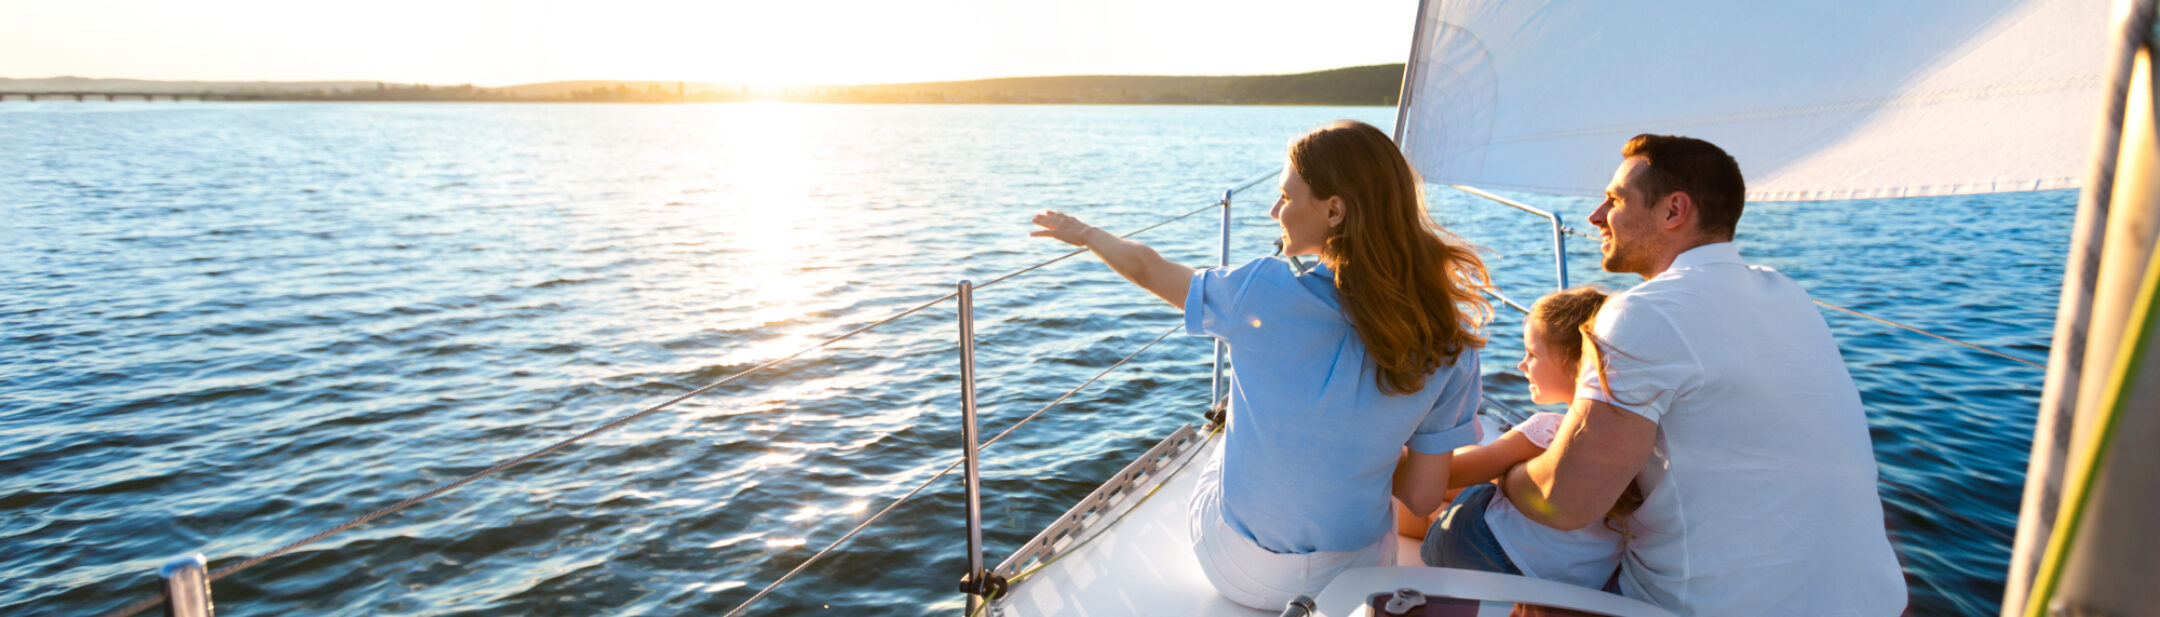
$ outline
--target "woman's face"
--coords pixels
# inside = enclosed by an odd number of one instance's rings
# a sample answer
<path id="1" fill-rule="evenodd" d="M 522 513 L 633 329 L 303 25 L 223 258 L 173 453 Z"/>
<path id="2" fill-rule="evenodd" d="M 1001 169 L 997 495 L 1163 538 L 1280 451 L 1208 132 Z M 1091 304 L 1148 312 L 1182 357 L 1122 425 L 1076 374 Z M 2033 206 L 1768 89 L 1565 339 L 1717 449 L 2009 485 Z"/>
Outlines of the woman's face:
<path id="1" fill-rule="evenodd" d="M 1342 221 L 1343 206 L 1339 196 L 1324 200 L 1315 199 L 1308 184 L 1296 172 L 1293 166 L 1286 164 L 1281 176 L 1280 195 L 1270 212 L 1270 217 L 1277 220 L 1282 229 L 1282 237 L 1285 255 L 1319 255 L 1332 228 Z"/>
<path id="2" fill-rule="evenodd" d="M 1530 379 L 1529 386 L 1533 400 L 1537 404 L 1570 403 L 1574 397 L 1575 375 L 1552 343 L 1551 336 L 1541 324 L 1532 321 L 1525 324 L 1525 357 L 1517 368 Z"/>

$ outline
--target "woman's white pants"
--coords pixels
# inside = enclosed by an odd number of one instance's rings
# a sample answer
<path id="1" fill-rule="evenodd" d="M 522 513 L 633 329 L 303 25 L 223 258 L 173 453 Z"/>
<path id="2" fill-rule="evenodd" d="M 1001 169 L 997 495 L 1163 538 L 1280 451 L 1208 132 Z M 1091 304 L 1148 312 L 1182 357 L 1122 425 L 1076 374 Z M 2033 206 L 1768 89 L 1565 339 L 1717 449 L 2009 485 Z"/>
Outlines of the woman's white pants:
<path id="1" fill-rule="evenodd" d="M 1189 536 L 1202 570 L 1208 579 L 1223 596 L 1238 604 L 1262 610 L 1280 611 L 1297 595 L 1314 596 L 1341 571 L 1356 567 L 1394 565 L 1396 545 L 1392 526 L 1377 542 L 1360 550 L 1287 554 L 1269 551 L 1230 527 L 1223 519 L 1220 500 L 1221 462 L 1219 458 L 1204 467 L 1189 509 Z"/>

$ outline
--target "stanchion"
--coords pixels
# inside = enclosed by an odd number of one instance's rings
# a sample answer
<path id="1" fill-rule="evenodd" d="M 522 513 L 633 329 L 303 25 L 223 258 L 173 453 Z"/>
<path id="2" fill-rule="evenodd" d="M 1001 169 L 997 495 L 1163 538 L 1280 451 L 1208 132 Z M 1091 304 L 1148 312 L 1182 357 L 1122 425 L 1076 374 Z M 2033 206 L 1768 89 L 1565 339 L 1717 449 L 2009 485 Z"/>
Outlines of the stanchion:
<path id="1" fill-rule="evenodd" d="M 212 617 L 212 608 L 210 590 L 207 578 L 207 560 L 200 552 L 176 557 L 161 566 L 159 572 L 164 581 L 166 597 L 167 614 L 171 617 Z"/>

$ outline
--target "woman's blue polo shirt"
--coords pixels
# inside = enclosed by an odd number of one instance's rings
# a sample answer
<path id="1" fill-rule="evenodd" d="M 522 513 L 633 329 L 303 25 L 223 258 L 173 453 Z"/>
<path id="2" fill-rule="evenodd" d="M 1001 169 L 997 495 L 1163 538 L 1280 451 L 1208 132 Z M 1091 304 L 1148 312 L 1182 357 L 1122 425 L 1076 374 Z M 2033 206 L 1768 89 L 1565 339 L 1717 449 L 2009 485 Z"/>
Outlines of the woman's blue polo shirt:
<path id="1" fill-rule="evenodd" d="M 1223 444 L 1222 512 L 1228 525 L 1270 551 L 1288 553 L 1358 550 L 1392 532 L 1391 478 L 1403 445 L 1422 453 L 1437 454 L 1477 442 L 1480 436 L 1474 415 L 1480 401 L 1478 350 L 1466 349 L 1452 362 L 1429 377 L 1420 391 L 1401 396 L 1380 393 L 1375 365 L 1341 307 L 1332 271 L 1322 265 L 1300 276 L 1289 262 L 1271 256 L 1233 268 L 1204 269 L 1194 275 L 1185 304 L 1187 333 L 1225 340 L 1235 374 L 1230 383 L 1230 417 Z"/>

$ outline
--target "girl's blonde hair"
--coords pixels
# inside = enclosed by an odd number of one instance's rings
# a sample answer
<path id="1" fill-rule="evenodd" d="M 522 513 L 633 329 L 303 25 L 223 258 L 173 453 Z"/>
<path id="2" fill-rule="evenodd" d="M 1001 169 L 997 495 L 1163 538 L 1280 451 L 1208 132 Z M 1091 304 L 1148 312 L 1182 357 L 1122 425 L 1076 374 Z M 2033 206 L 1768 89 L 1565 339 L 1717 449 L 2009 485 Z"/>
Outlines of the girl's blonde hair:
<path id="1" fill-rule="evenodd" d="M 1609 296 L 1607 292 L 1589 285 L 1559 291 L 1541 298 L 1532 305 L 1528 319 L 1539 326 L 1548 338 L 1547 343 L 1559 357 L 1555 358 L 1569 375 L 1578 372 L 1586 354 L 1599 371 L 1600 385 L 1610 399 L 1611 393 L 1605 382 L 1605 369 L 1593 331 L 1594 318 Z M 1638 482 L 1631 481 L 1602 522 L 1607 528 L 1631 540 L 1632 534 L 1627 518 L 1644 503 L 1645 497 Z"/>

